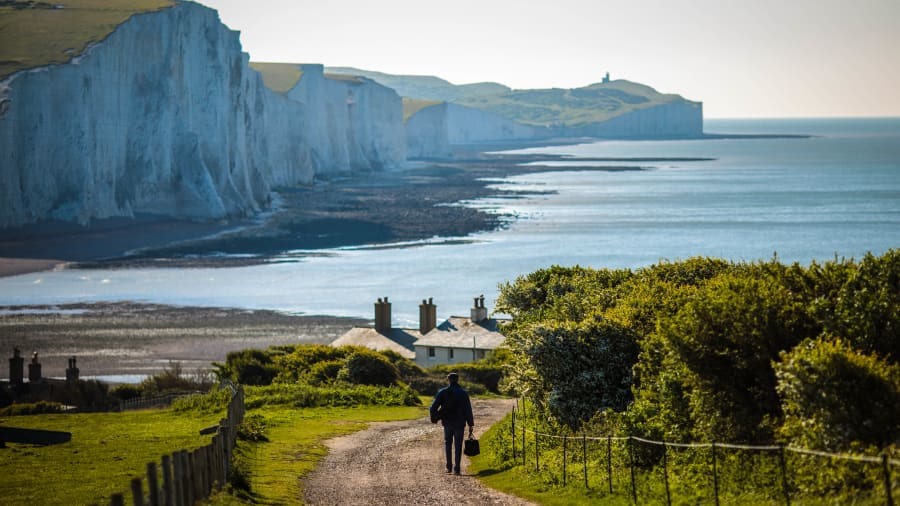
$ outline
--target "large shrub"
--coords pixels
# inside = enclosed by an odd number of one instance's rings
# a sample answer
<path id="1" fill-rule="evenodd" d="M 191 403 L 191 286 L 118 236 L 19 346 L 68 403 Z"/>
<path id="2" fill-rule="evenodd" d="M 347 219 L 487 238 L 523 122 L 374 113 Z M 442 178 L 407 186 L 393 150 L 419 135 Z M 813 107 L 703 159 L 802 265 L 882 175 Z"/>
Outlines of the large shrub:
<path id="1" fill-rule="evenodd" d="M 778 380 L 778 392 L 781 397 L 785 418 L 780 433 L 794 445 L 834 451 L 847 451 L 856 443 L 881 449 L 893 444 L 900 444 L 900 366 L 851 348 L 845 340 L 824 338 L 806 341 L 789 352 L 783 353 L 780 362 L 775 364 Z"/>
<path id="2" fill-rule="evenodd" d="M 387 386 L 396 384 L 400 376 L 398 369 L 382 354 L 367 349 L 358 349 L 349 356 L 339 374 L 338 379 L 353 384 Z"/>
<path id="3" fill-rule="evenodd" d="M 631 400 L 632 369 L 637 358 L 637 346 L 634 335 L 624 327 L 598 317 L 578 324 L 549 322 L 516 331 L 508 336 L 507 344 L 518 359 L 512 364 L 511 377 L 518 391 L 524 392 L 535 400 L 560 422 L 575 430 L 585 421 L 604 409 L 623 410 Z"/>
<path id="4" fill-rule="evenodd" d="M 247 349 L 228 353 L 224 364 L 217 363 L 213 364 L 216 369 L 216 373 L 220 380 L 229 380 L 233 382 L 248 385 L 266 385 L 271 383 L 278 373 L 278 369 L 274 363 L 271 351 L 255 349 Z"/>

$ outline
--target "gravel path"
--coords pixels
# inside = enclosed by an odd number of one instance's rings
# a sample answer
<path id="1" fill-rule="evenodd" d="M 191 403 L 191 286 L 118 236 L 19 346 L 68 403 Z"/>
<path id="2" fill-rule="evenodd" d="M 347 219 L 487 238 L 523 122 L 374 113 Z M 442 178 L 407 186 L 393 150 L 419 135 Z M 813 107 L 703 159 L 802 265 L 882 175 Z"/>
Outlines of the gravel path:
<path id="1" fill-rule="evenodd" d="M 471 505 L 527 505 L 533 503 L 487 488 L 467 472 L 468 458 L 463 456 L 461 477 L 445 474 L 443 454 L 443 434 L 440 424 L 432 424 L 425 418 L 413 420 L 372 424 L 368 429 L 346 436 L 326 441 L 330 453 L 317 469 L 306 478 L 304 503 L 311 505 L 444 505 L 448 504 Z M 513 400 L 493 399 L 487 400 L 473 399 L 476 437 L 512 409 Z"/>

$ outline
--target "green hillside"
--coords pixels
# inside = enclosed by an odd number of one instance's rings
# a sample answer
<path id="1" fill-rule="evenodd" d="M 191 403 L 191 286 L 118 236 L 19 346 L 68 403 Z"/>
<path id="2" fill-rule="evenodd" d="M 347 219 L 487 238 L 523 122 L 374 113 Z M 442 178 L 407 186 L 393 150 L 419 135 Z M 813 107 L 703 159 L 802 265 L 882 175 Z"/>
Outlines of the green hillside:
<path id="1" fill-rule="evenodd" d="M 593 84 L 585 87 L 572 89 L 558 89 L 516 90 L 500 95 L 472 97 L 461 100 L 460 104 L 484 110 L 524 123 L 544 126 L 551 125 L 579 126 L 603 121 L 635 110 L 647 108 L 667 103 L 686 100 L 678 95 L 659 93 L 651 87 L 625 80 L 617 80 L 609 82 Z"/>
<path id="2" fill-rule="evenodd" d="M 0 0 L 0 80 L 18 71 L 50 64 L 67 62 L 73 57 L 82 53 L 88 45 L 102 40 L 133 14 L 161 9 L 173 5 L 173 0 L 55 0 L 51 3 L 19 0 Z"/>
<path id="3" fill-rule="evenodd" d="M 347 67 L 328 67 L 328 72 L 365 76 L 393 89 L 401 96 L 423 100 L 450 102 L 490 112 L 521 123 L 543 126 L 553 125 L 574 127 L 601 122 L 626 113 L 667 103 L 685 101 L 681 96 L 673 94 L 663 94 L 648 86 L 625 80 L 617 80 L 571 89 L 554 88 L 548 89 L 515 90 L 498 83 L 480 83 L 457 85 L 433 76 L 393 75 Z"/>
<path id="4" fill-rule="evenodd" d="M 477 83 L 462 85 L 456 85 L 435 76 L 395 75 L 349 67 L 326 67 L 326 73 L 352 75 L 366 77 L 395 90 L 400 96 L 421 99 L 440 101 L 458 102 L 464 99 L 480 96 L 501 94 L 511 92 L 510 88 L 497 83 Z"/>

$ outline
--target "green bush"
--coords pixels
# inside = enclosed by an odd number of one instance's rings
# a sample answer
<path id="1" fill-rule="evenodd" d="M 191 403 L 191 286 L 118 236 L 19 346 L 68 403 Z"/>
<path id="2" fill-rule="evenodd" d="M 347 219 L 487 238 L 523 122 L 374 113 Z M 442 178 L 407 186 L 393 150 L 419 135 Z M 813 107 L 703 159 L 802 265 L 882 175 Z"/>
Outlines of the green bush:
<path id="1" fill-rule="evenodd" d="M 280 383 L 292 383 L 305 380 L 312 367 L 318 363 L 332 361 L 343 361 L 350 353 L 360 348 L 350 347 L 335 347 L 328 345 L 298 345 L 292 352 L 278 356 L 275 360 L 278 372 L 276 381 Z"/>
<path id="2" fill-rule="evenodd" d="M 116 386 L 111 389 L 110 393 L 121 400 L 129 400 L 141 397 L 143 391 L 140 386 L 128 384 L 122 384 Z"/>
<path id="3" fill-rule="evenodd" d="M 273 360 L 273 350 L 247 349 L 228 353 L 224 364 L 214 363 L 215 372 L 220 380 L 229 380 L 236 383 L 247 385 L 264 385 L 271 384 L 279 371 Z"/>
<path id="4" fill-rule="evenodd" d="M 418 394 L 406 385 L 398 385 L 386 387 L 367 385 L 348 385 L 325 387 L 316 387 L 305 384 L 274 384 L 269 386 L 247 387 L 245 405 L 248 410 L 268 405 L 284 405 L 300 408 L 331 406 L 347 407 L 361 405 L 400 406 L 417 406 L 422 404 Z"/>
<path id="5" fill-rule="evenodd" d="M 828 449 L 832 451 L 846 451 L 854 449 L 857 445 L 870 446 L 879 449 L 900 442 L 900 365 L 891 364 L 880 358 L 854 350 L 843 340 L 824 337 L 806 341 L 790 351 L 782 354 L 780 362 L 775 364 L 778 378 L 778 391 L 782 399 L 785 420 L 780 432 L 794 445 L 818 449 Z"/>
<path id="6" fill-rule="evenodd" d="M 14 416 L 31 415 L 51 413 L 59 413 L 64 411 L 64 407 L 61 403 L 53 402 L 40 401 L 35 403 L 18 403 L 12 404 L 4 408 L 0 409 L 0 416 Z"/>
<path id="7" fill-rule="evenodd" d="M 430 368 L 431 373 L 445 377 L 449 372 L 458 372 L 461 381 L 478 384 L 485 390 L 495 393 L 499 393 L 499 385 L 503 375 L 503 365 L 499 363 L 492 363 L 486 361 L 479 362 L 452 364 L 443 364 Z"/>
<path id="8" fill-rule="evenodd" d="M 387 386 L 396 384 L 399 379 L 399 371 L 385 356 L 370 350 L 360 349 L 351 354 L 338 375 L 338 379 L 353 384 Z"/>
<path id="9" fill-rule="evenodd" d="M 329 384 L 336 380 L 344 366 L 344 361 L 340 360 L 326 360 L 312 365 L 308 374 L 308 379 L 309 383 L 316 386 Z"/>

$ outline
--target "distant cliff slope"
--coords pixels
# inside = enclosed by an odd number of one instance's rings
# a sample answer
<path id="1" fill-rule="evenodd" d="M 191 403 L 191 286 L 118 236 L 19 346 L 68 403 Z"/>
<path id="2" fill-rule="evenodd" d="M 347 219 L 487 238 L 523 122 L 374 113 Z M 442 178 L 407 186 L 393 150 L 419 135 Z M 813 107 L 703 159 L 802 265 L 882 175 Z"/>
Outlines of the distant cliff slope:
<path id="1" fill-rule="evenodd" d="M 86 223 L 93 219 L 147 213 L 192 219 L 215 219 L 253 214 L 267 205 L 274 186 L 310 182 L 316 175 L 377 170 L 404 163 L 406 146 L 400 97 L 388 88 L 365 79 L 328 79 L 319 65 L 303 68 L 303 77 L 283 94 L 267 88 L 258 72 L 250 68 L 236 32 L 222 25 L 215 11 L 191 2 L 180 2 L 169 8 L 131 17 L 101 41 L 65 64 L 45 66 L 14 72 L 0 83 L 0 228 L 53 219 Z"/>
<path id="2" fill-rule="evenodd" d="M 392 75 L 346 67 L 335 67 L 327 71 L 364 75 L 396 90 L 401 96 L 418 99 L 444 101 L 488 113 L 493 117 L 503 118 L 516 124 L 533 126 L 537 137 L 550 136 L 570 137 L 581 136 L 616 138 L 690 138 L 702 136 L 702 103 L 687 100 L 678 95 L 660 93 L 648 86 L 624 80 L 607 81 L 573 89 L 556 89 L 514 90 L 496 83 L 482 83 L 466 85 L 456 85 L 435 77 Z M 468 135 L 458 135 L 448 140 L 454 144 L 462 137 L 469 141 L 508 140 L 518 138 L 514 135 L 487 139 L 481 134 L 496 134 L 497 129 L 481 129 L 477 123 L 459 123 L 461 128 L 469 130 Z"/>

